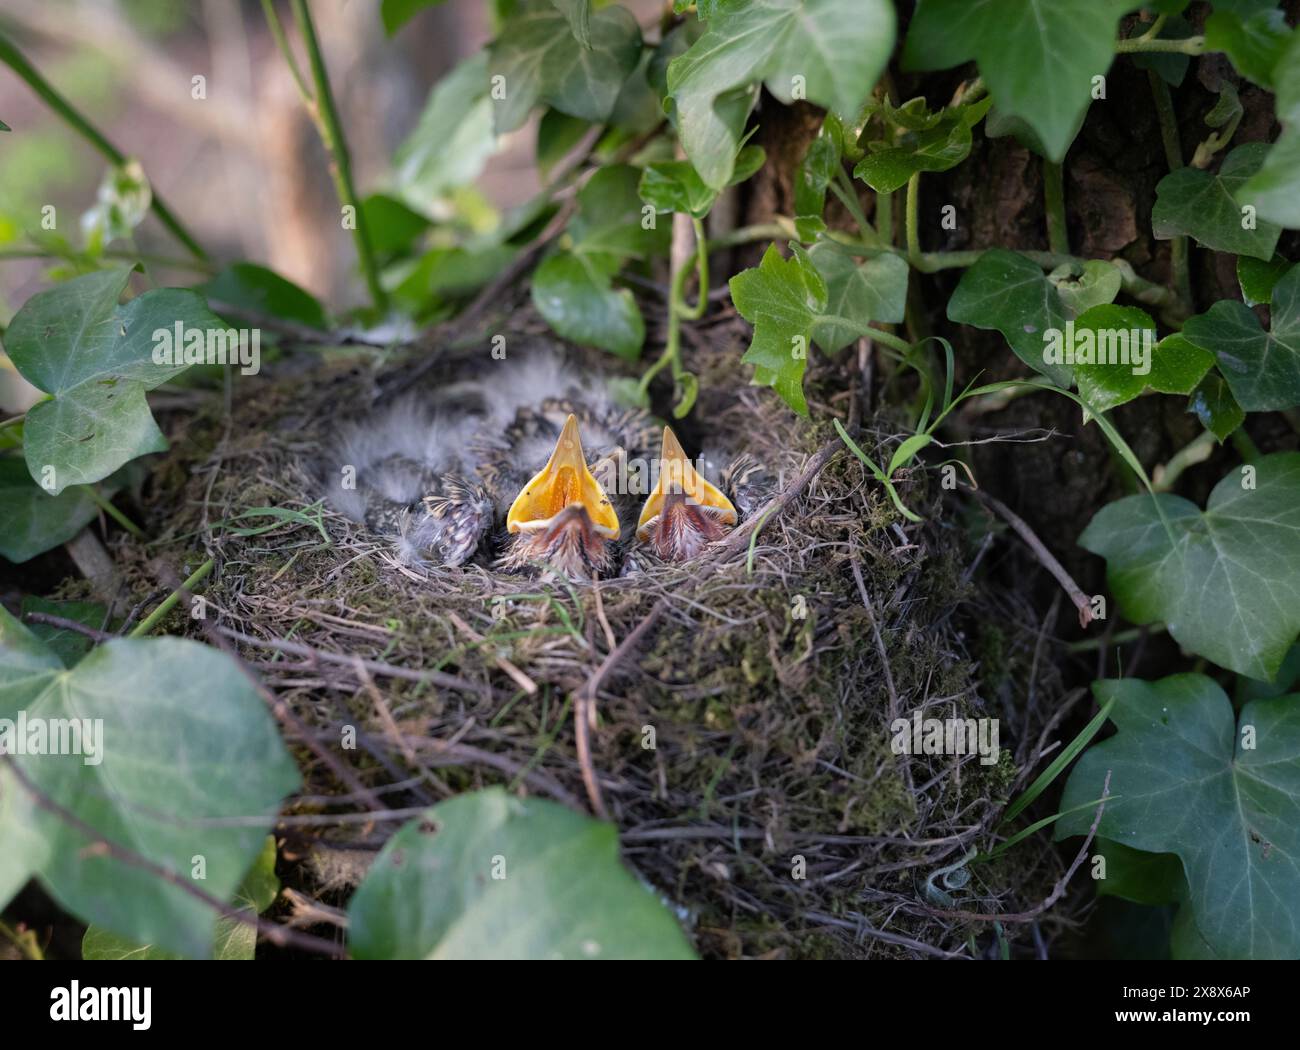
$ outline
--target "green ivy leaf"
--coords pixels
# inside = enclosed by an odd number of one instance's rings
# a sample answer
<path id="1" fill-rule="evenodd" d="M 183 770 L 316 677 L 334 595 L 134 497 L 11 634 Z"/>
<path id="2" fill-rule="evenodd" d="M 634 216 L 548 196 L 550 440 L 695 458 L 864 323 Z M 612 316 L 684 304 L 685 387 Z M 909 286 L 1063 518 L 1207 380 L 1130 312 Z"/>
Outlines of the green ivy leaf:
<path id="1" fill-rule="evenodd" d="M 1036 263 L 1022 255 L 1002 249 L 993 249 L 983 253 L 973 266 L 966 270 L 948 303 L 947 315 L 950 320 L 983 329 L 1000 331 L 1021 360 L 1063 388 L 1069 388 L 1073 373 L 1068 366 L 1046 364 L 1044 357 L 1044 333 L 1049 329 L 1064 330 L 1069 314 L 1056 287 Z"/>
<path id="2" fill-rule="evenodd" d="M 431 214 L 451 190 L 474 181 L 498 146 L 493 126 L 493 103 L 489 95 L 491 87 L 488 52 L 480 52 L 462 62 L 434 85 L 415 128 L 396 149 L 393 160 L 393 193 L 420 214 Z M 507 79 L 507 103 L 511 88 L 524 91 L 526 86 Z M 524 114 L 534 105 L 530 100 Z M 567 45 L 576 47 L 570 38 Z"/>
<path id="3" fill-rule="evenodd" d="M 121 307 L 117 305 L 131 272 L 126 267 L 86 274 L 29 298 L 5 333 L 9 357 L 26 380 L 53 396 L 28 410 L 24 430 L 25 455 L 31 476 L 41 483 L 46 466 L 54 468 L 52 483 L 45 488 L 55 496 L 69 486 L 96 482 L 139 455 L 166 450 L 167 444 L 150 413 L 144 393 L 182 373 L 186 367 L 153 362 L 154 332 L 182 324 L 186 330 L 227 330 L 227 325 L 209 311 L 202 297 L 192 291 L 171 288 L 148 291 Z"/>
<path id="4" fill-rule="evenodd" d="M 1287 49 L 1275 69 L 1276 116 L 1285 125 L 1282 135 L 1269 150 L 1259 171 L 1251 177 L 1241 191 L 1242 198 L 1255 204 L 1261 217 L 1289 228 L 1300 228 L 1300 33 L 1294 33 Z"/>
<path id="5" fill-rule="evenodd" d="M 805 98 L 845 116 L 852 116 L 868 96 L 888 61 L 895 41 L 895 14 L 888 0 L 724 0 L 715 7 L 704 35 L 668 66 L 668 85 L 678 134 L 685 152 L 706 184 L 718 190 L 727 185 L 745 121 L 755 96 L 754 85 L 761 80 L 780 101 L 791 102 L 801 84 Z"/>
<path id="6" fill-rule="evenodd" d="M 639 357 L 645 336 L 644 318 L 628 289 L 614 289 L 610 281 L 622 266 L 619 256 L 604 253 L 560 251 L 547 258 L 535 272 L 531 288 L 532 301 L 541 315 L 556 333 L 574 343 L 605 349 L 632 361 Z"/>
<path id="7" fill-rule="evenodd" d="M 382 259 L 404 254 L 414 249 L 421 236 L 434 225 L 427 216 L 413 209 L 396 197 L 387 194 L 377 193 L 364 198 L 361 205 L 362 216 L 374 253 Z"/>
<path id="8" fill-rule="evenodd" d="M 328 330 L 330 323 L 323 307 L 316 298 L 302 288 L 266 267 L 246 262 L 229 265 L 199 290 L 209 299 L 218 304 L 232 306 L 274 319 L 281 319 L 318 330 Z"/>
<path id="9" fill-rule="evenodd" d="M 791 259 L 784 259 L 775 245 L 769 246 L 758 267 L 745 270 L 731 278 L 729 285 L 732 300 L 738 311 L 754 327 L 753 340 L 741 361 L 756 366 L 755 381 L 772 386 L 793 410 L 806 417 L 808 411 L 802 388 L 808 349 L 818 317 L 826 312 L 828 292 L 825 282 L 805 251 L 793 243 Z"/>
<path id="10" fill-rule="evenodd" d="M 821 241 L 809 250 L 808 255 L 827 286 L 827 314 L 848 318 L 855 326 L 828 324 L 817 326 L 814 337 L 817 345 L 827 352 L 837 352 L 857 340 L 862 334 L 860 329 L 870 322 L 897 324 L 903 322 L 910 268 L 901 256 L 891 253 L 883 253 L 858 264 L 850 253 L 833 242 Z"/>
<path id="11" fill-rule="evenodd" d="M 1273 290 L 1279 278 L 1294 265 L 1288 260 L 1276 254 L 1271 261 L 1265 262 L 1246 256 L 1238 256 L 1236 264 L 1238 282 L 1247 306 L 1266 305 L 1271 303 Z"/>
<path id="12" fill-rule="evenodd" d="M 905 69 L 922 71 L 950 68 L 974 58 L 1000 111 L 1023 118 L 1041 141 L 1049 158 L 1061 162 L 1091 101 L 1092 77 L 1105 74 L 1112 61 L 1119 17 L 1137 5 L 1131 0 L 1093 0 L 1083 5 L 1074 0 L 1027 0 L 1009 5 L 998 0 L 919 0 L 904 46 L 902 60 Z"/>
<path id="13" fill-rule="evenodd" d="M 1227 10 L 1215 10 L 1206 21 L 1204 32 L 1206 50 L 1225 52 L 1238 72 L 1257 85 L 1271 91 L 1274 86 L 1274 72 L 1293 37 L 1284 13 L 1275 7 L 1246 15 Z"/>
<path id="14" fill-rule="evenodd" d="M 890 193 L 904 186 L 913 174 L 920 172 L 939 172 L 949 170 L 967 158 L 972 147 L 972 128 L 985 116 L 992 104 L 991 97 L 972 104 L 943 110 L 931 126 L 903 134 L 897 143 L 869 152 L 854 168 L 855 177 L 861 178 L 878 193 Z"/>
<path id="15" fill-rule="evenodd" d="M 1160 393 L 1190 395 L 1214 365 L 1214 358 L 1212 354 L 1194 345 L 1178 332 L 1161 339 L 1154 349 L 1151 371 L 1147 378 L 1147 386 Z"/>
<path id="16" fill-rule="evenodd" d="M 236 892 L 232 906 L 252 918 L 269 908 L 279 893 L 280 883 L 275 874 L 276 851 L 274 836 L 267 836 L 262 851 Z M 90 925 L 82 939 L 82 956 L 84 960 L 140 961 L 147 960 L 176 960 L 184 957 L 167 951 L 154 944 L 144 944 L 120 936 L 98 926 Z M 215 923 L 213 958 L 218 961 L 245 961 L 254 959 L 256 943 L 256 928 L 232 918 L 220 917 Z"/>
<path id="17" fill-rule="evenodd" d="M 451 798 L 404 825 L 386 844 L 349 905 L 350 948 L 357 958 L 496 959 L 690 959 L 694 954 L 670 911 L 619 862 L 617 831 L 612 824 L 596 821 L 549 801 L 516 799 L 497 787 Z"/>
<path id="18" fill-rule="evenodd" d="M 671 234 L 668 223 L 656 223 L 648 229 L 643 225 L 642 201 L 638 191 L 640 171 L 628 165 L 613 165 L 600 168 L 578 194 L 578 211 L 567 229 L 577 251 L 614 254 L 623 257 L 645 258 L 667 252 Z"/>
<path id="19" fill-rule="evenodd" d="M 1227 384 L 1218 373 L 1210 373 L 1204 377 L 1192 392 L 1189 400 L 1188 411 L 1194 413 L 1205 427 L 1213 433 L 1221 444 L 1245 421 L 1245 413 L 1235 400 Z"/>
<path id="20" fill-rule="evenodd" d="M 1178 644 L 1226 668 L 1251 677 L 1272 680 L 1300 628 L 1300 570 L 1300 523 L 1300 453 L 1275 453 L 1223 478 L 1212 492 L 1205 513 L 1184 498 L 1167 494 L 1133 496 L 1111 503 L 1096 514 L 1078 541 L 1084 548 L 1107 559 L 1109 584 L 1126 616 L 1138 625 L 1163 620 Z"/>
<path id="21" fill-rule="evenodd" d="M 488 50 L 488 75 L 504 77 L 505 98 L 493 100 L 495 129 L 500 135 L 521 127 L 536 104 L 542 101 L 565 113 L 597 124 L 609 118 L 626 79 L 637 67 L 642 45 L 640 30 L 633 16 L 623 6 L 609 6 L 589 16 L 590 47 L 585 47 L 574 38 L 568 19 L 546 0 L 531 0 L 510 18 Z"/>
<path id="22" fill-rule="evenodd" d="M 58 495 L 51 495 L 35 483 L 23 461 L 11 456 L 0 457 L 0 555 L 14 563 L 21 563 L 70 540 L 97 516 L 98 509 L 83 486 L 69 488 Z"/>
<path id="23" fill-rule="evenodd" d="M 590 48 L 591 44 L 590 24 L 592 0 L 550 0 L 554 7 L 563 13 L 568 21 L 574 37 L 583 47 Z"/>
<path id="24" fill-rule="evenodd" d="M 536 156 L 539 171 L 544 179 L 549 179 L 551 172 L 558 163 L 574 149 L 591 127 L 589 122 L 570 116 L 549 107 L 543 114 L 538 125 Z"/>
<path id="25" fill-rule="evenodd" d="M 1093 362 L 1074 361 L 1073 370 L 1079 393 L 1092 409 L 1103 412 L 1138 397 L 1146 387 L 1156 352 L 1156 323 L 1146 312 L 1136 308 L 1103 304 L 1090 308 L 1073 321 L 1076 343 L 1083 333 L 1091 333 L 1097 359 Z M 1128 349 L 1129 362 L 1104 363 L 1101 358 L 1118 354 L 1121 341 Z M 1136 371 L 1144 366 L 1138 359 L 1144 351 L 1137 349 L 1144 345 L 1149 331 L 1150 358 L 1145 362 L 1146 372 Z"/>
<path id="26" fill-rule="evenodd" d="M 1182 865 L 1177 855 L 1139 850 L 1115 841 L 1098 836 L 1095 840 L 1095 852 L 1103 857 L 1105 862 L 1105 876 L 1096 882 L 1097 895 L 1112 896 L 1145 905 L 1160 905 L 1177 903 L 1184 895 L 1185 885 Z"/>
<path id="27" fill-rule="evenodd" d="M 1109 769 L 1112 800 L 1105 808 L 1098 834 L 1138 850 L 1177 854 L 1187 875 L 1189 907 L 1198 930 L 1215 954 L 1229 958 L 1294 958 L 1300 954 L 1300 696 L 1253 701 L 1242 710 L 1238 727 L 1229 698 L 1215 681 L 1201 675 L 1181 674 L 1150 683 L 1132 679 L 1103 681 L 1093 686 L 1099 704 L 1116 699 L 1110 717 L 1118 731 L 1115 736 L 1087 750 L 1072 773 L 1061 802 L 1063 811 L 1097 797 Z M 1082 811 L 1065 817 L 1057 825 L 1058 839 L 1086 833 L 1094 815 Z"/>
<path id="28" fill-rule="evenodd" d="M 1237 402 L 1247 411 L 1283 410 L 1300 404 L 1300 268 L 1293 268 L 1278 280 L 1272 291 L 1271 328 L 1266 332 L 1251 309 L 1236 300 L 1220 300 L 1205 313 L 1186 320 L 1182 334 L 1188 341 L 1214 354 Z"/>
<path id="29" fill-rule="evenodd" d="M 1118 268 L 1111 263 L 1101 260 L 1087 260 L 1082 265 L 1066 264 L 1056 268 L 1047 275 L 1049 281 L 1055 286 L 1066 309 L 1076 315 L 1081 314 L 1093 307 L 1112 303 L 1122 287 L 1122 276 Z"/>
<path id="30" fill-rule="evenodd" d="M 681 212 L 697 218 L 706 217 L 720 193 L 706 185 L 689 161 L 666 161 L 649 164 L 643 171 L 638 189 L 641 199 L 654 206 L 658 212 Z M 765 151 L 759 146 L 745 146 L 737 155 L 729 185 L 735 185 L 750 179 L 765 163 Z"/>
<path id="31" fill-rule="evenodd" d="M 1214 250 L 1249 256 L 1266 261 L 1272 258 L 1281 230 L 1277 225 L 1258 218 L 1253 229 L 1245 228 L 1241 201 L 1251 203 L 1241 191 L 1247 180 L 1259 170 L 1270 147 L 1258 142 L 1236 147 L 1225 158 L 1217 176 L 1188 166 L 1172 172 L 1161 180 L 1156 189 L 1157 198 L 1152 213 L 1154 235 L 1157 239 L 1166 240 L 1185 235 Z"/>
<path id="32" fill-rule="evenodd" d="M 382 0 L 381 9 L 381 18 L 387 35 L 391 37 L 407 22 L 424 8 L 441 5 L 446 0 Z"/>
<path id="33" fill-rule="evenodd" d="M 200 855 L 204 866 L 202 888 L 222 900 L 230 900 L 262 850 L 280 800 L 299 785 L 299 776 L 260 697 L 229 656 L 192 641 L 177 638 L 115 639 L 95 649 L 71 670 L 23 626 L 0 609 L 0 718 L 33 720 L 82 719 L 102 720 L 102 738 L 95 754 L 17 755 L 9 757 L 42 792 L 105 838 L 125 846 L 184 879 L 191 879 Z M 39 805 L 6 766 L 0 769 L 0 902 L 7 902 L 34 876 L 69 913 L 128 938 L 191 957 L 208 957 L 213 951 L 214 913 L 194 898 L 145 871 L 88 848 L 94 841 Z M 218 818 L 263 816 L 264 822 L 226 826 Z"/>
<path id="34" fill-rule="evenodd" d="M 800 239 L 812 240 L 826 227 L 823 218 L 826 193 L 842 166 L 842 129 L 833 114 L 828 114 L 817 137 L 813 139 L 794 176 L 794 201 L 795 221 Z"/>

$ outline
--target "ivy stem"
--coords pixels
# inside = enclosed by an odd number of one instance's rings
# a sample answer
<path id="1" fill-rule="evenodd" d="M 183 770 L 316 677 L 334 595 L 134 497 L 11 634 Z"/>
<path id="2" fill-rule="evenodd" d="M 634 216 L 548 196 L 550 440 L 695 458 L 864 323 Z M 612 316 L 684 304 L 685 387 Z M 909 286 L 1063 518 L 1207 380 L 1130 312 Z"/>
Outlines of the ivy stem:
<path id="1" fill-rule="evenodd" d="M 1210 457 L 1218 443 L 1217 437 L 1210 431 L 1205 430 L 1195 439 L 1172 455 L 1166 463 L 1156 466 L 1152 473 L 1152 489 L 1157 492 L 1167 492 L 1171 490 L 1183 472 L 1190 467 L 1205 461 Z"/>
<path id="2" fill-rule="evenodd" d="M 893 210 L 893 193 L 876 193 L 876 204 L 877 232 L 879 237 L 886 245 L 894 245 Z"/>
<path id="3" fill-rule="evenodd" d="M 692 217 L 695 245 L 693 251 L 673 274 L 670 289 L 668 309 L 668 328 L 664 352 L 643 375 L 638 385 L 638 392 L 643 400 L 648 398 L 649 387 L 654 377 L 670 364 L 674 378 L 680 374 L 680 326 L 682 320 L 698 320 L 704 315 L 708 301 L 708 245 L 703 224 L 700 219 Z M 698 299 L 693 307 L 685 302 L 685 282 L 694 269 L 698 274 Z M 762 233 L 769 232 L 763 226 L 758 228 Z"/>
<path id="4" fill-rule="evenodd" d="M 1060 164 L 1044 159 L 1043 164 L 1043 172 L 1047 227 L 1050 251 L 1067 255 L 1070 251 L 1064 197 L 1062 168 Z"/>
<path id="5" fill-rule="evenodd" d="M 121 167 L 127 163 L 128 158 L 119 150 L 34 68 L 4 34 L 0 32 L 0 61 L 7 65 L 66 123 L 87 141 L 114 166 Z M 206 261 L 209 257 L 199 243 L 166 205 L 155 189 L 151 195 L 150 208 L 159 220 L 197 259 Z"/>
<path id="6" fill-rule="evenodd" d="M 905 225 L 908 262 L 915 268 L 922 269 L 918 225 L 920 172 L 915 172 L 909 178 L 906 190 L 906 206 Z"/>
<path id="7" fill-rule="evenodd" d="M 1205 37 L 1195 36 L 1183 39 L 1158 39 L 1145 35 L 1141 37 L 1116 40 L 1115 52 L 1119 54 L 1148 52 L 1153 53 L 1168 53 L 1194 55 L 1204 54 L 1205 48 Z"/>
<path id="8" fill-rule="evenodd" d="M 839 167 L 835 174 L 831 187 L 853 218 L 859 230 L 864 237 L 869 237 L 873 231 L 864 214 L 854 186 L 842 167 Z"/>
<path id="9" fill-rule="evenodd" d="M 182 593 L 188 590 L 208 576 L 214 566 L 214 558 L 209 558 L 160 604 L 151 614 L 131 631 L 128 637 L 134 638 L 146 636 L 171 610 L 178 602 Z"/>
<path id="10" fill-rule="evenodd" d="M 137 538 L 143 539 L 145 534 L 142 529 L 132 521 L 93 485 L 84 485 L 84 490 L 88 498 L 101 510 L 112 518 L 132 535 Z"/>
<path id="11" fill-rule="evenodd" d="M 288 41 L 281 27 L 269 0 L 264 0 L 263 7 L 274 38 L 298 84 L 306 108 L 331 159 L 329 169 L 340 202 L 354 213 L 352 230 L 359 264 L 375 309 L 382 313 L 388 308 L 388 297 L 381 284 L 370 241 L 368 227 L 354 186 L 348 148 L 330 86 L 326 67 L 306 0 L 292 0 L 292 9 L 306 49 L 315 90 L 314 96 L 307 95 L 306 84 L 296 66 Z"/>
<path id="12" fill-rule="evenodd" d="M 1181 141 L 1168 85 L 1152 70 L 1147 70 L 1167 161 L 1171 172 L 1176 171 L 1184 166 Z M 1187 236 L 1177 236 L 1171 240 L 1171 263 L 1175 292 L 1189 313 L 1195 309 L 1190 273 L 1190 248 Z"/>

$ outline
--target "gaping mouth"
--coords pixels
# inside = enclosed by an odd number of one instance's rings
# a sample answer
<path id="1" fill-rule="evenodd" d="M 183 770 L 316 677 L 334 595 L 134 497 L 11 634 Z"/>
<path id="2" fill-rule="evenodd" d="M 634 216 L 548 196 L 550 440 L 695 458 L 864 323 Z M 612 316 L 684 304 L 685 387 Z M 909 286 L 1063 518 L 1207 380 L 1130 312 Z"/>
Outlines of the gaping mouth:
<path id="1" fill-rule="evenodd" d="M 527 483 L 511 505 L 507 517 L 507 530 L 511 533 L 544 533 L 548 539 L 576 523 L 606 539 L 618 539 L 620 532 L 618 518 L 606 493 L 586 467 L 576 416 L 569 414 L 554 450 L 546 466 Z M 573 521 L 577 511 L 570 508 L 582 509 L 588 524 Z"/>
<path id="2" fill-rule="evenodd" d="M 670 428 L 665 427 L 662 441 L 658 481 L 643 508 L 638 521 L 637 538 L 644 541 L 650 538 L 666 511 L 672 511 L 676 517 L 679 503 L 685 505 L 680 509 L 697 508 L 701 514 L 719 525 L 728 527 L 736 524 L 738 517 L 735 507 L 725 495 L 696 471 Z M 670 497 L 682 497 L 672 500 L 666 509 L 665 502 Z"/>

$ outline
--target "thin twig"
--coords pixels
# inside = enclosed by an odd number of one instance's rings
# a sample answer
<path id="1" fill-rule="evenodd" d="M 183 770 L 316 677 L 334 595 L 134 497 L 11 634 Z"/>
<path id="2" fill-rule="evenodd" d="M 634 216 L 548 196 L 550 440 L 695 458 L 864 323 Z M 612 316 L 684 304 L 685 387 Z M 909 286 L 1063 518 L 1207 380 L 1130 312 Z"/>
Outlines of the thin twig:
<path id="1" fill-rule="evenodd" d="M 118 636 L 110 632 L 102 631 L 76 621 L 57 615 L 35 611 L 25 613 L 23 618 L 28 622 L 41 624 L 67 630 L 84 636 L 98 642 L 103 642 L 111 640 Z"/>
<path id="2" fill-rule="evenodd" d="M 1077 609 L 1081 627 L 1086 628 L 1093 619 L 1091 600 L 1083 591 L 1027 524 L 1005 504 L 982 490 L 972 490 L 974 495 L 1005 520 L 1027 545 L 1045 568 L 1053 575 Z"/>

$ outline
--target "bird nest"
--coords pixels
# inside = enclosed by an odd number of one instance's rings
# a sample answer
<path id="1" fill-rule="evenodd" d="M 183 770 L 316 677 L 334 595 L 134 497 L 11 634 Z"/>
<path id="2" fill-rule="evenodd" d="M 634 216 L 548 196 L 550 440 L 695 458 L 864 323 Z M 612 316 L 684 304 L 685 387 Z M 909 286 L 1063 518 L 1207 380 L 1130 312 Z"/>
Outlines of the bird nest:
<path id="1" fill-rule="evenodd" d="M 374 357 L 288 358 L 228 410 L 212 397 L 196 413 L 162 415 L 174 441 L 143 496 L 155 541 L 147 549 L 124 537 L 116 551 L 140 600 L 213 557 L 197 618 L 179 607 L 168 629 L 201 635 L 238 653 L 273 691 L 308 783 L 288 814 L 380 811 L 371 819 L 286 824 L 282 854 L 298 863 L 288 880 L 303 925 L 329 920 L 402 817 L 399 811 L 495 783 L 609 817 L 619 827 L 626 860 L 674 906 L 701 953 L 708 956 L 965 957 L 1004 950 L 1003 930 L 955 911 L 1017 912 L 1047 896 L 1063 867 L 1046 838 L 1031 839 L 994 862 L 963 868 L 967 856 L 991 845 L 999 809 L 1043 747 L 1060 685 L 1035 649 L 1037 617 L 1016 593 L 979 580 L 969 524 L 921 470 L 902 484 L 904 498 L 928 520 L 908 523 L 828 427 L 798 420 L 771 393 L 736 381 L 736 347 L 698 351 L 688 363 L 702 379 L 699 405 L 680 433 L 689 444 L 711 436 L 756 455 L 777 474 L 777 495 L 765 508 L 694 562 L 585 585 L 504 573 L 485 563 L 425 570 L 402 562 L 388 545 L 327 506 L 306 460 L 336 434 L 339 422 L 397 391 L 418 397 L 459 367 L 457 351 L 440 350 L 435 364 L 386 366 Z M 924 717 L 1000 718 L 1002 757 L 894 754 L 890 723 L 919 711 Z M 1006 927 L 1005 939 L 1050 939 L 1071 921 L 1058 908 L 1038 924 Z M 868 452 L 898 438 L 884 418 L 855 428 Z M 847 378 L 810 376 L 809 391 L 844 390 Z M 344 726 L 355 727 L 356 748 L 340 747 Z"/>

